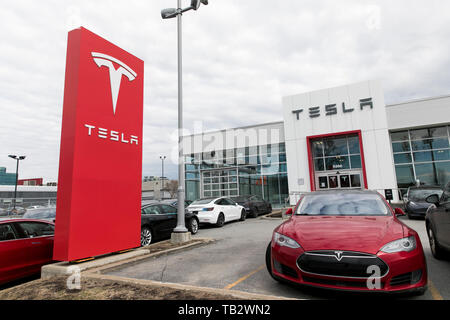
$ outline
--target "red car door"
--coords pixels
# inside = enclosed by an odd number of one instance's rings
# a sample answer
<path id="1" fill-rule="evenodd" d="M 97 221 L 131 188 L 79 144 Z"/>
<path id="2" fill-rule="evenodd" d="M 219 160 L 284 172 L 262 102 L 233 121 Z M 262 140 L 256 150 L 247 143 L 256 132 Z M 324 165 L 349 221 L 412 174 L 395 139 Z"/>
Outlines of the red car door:
<path id="1" fill-rule="evenodd" d="M 28 256 L 28 268 L 31 273 L 38 273 L 43 265 L 52 262 L 54 234 L 54 225 L 50 223 L 31 221 L 22 221 L 18 222 L 15 222 L 16 229 L 20 230 L 28 244 L 27 254 Z"/>
<path id="2" fill-rule="evenodd" d="M 28 239 L 20 239 L 19 235 L 15 229 L 12 223 L 0 223 L 0 284 L 2 284 L 29 275 L 29 262 L 28 257 L 29 243 Z"/>

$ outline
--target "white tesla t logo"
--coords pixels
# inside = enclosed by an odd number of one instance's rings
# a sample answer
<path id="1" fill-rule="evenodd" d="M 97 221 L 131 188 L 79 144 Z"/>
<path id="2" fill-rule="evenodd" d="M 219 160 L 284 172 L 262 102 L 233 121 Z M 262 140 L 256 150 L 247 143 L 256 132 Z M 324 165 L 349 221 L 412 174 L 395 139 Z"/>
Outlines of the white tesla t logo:
<path id="1" fill-rule="evenodd" d="M 124 63 L 115 58 L 105 54 L 93 52 L 91 54 L 95 63 L 100 67 L 104 66 L 109 69 L 111 89 L 114 115 L 115 115 L 116 107 L 121 83 L 122 75 L 124 75 L 131 81 L 135 80 L 137 74 L 129 67 Z M 115 68 L 113 62 L 120 66 L 116 69 Z"/>
<path id="2" fill-rule="evenodd" d="M 341 261 L 343 257 L 343 252 L 341 251 L 335 251 L 335 256 L 338 261 Z"/>

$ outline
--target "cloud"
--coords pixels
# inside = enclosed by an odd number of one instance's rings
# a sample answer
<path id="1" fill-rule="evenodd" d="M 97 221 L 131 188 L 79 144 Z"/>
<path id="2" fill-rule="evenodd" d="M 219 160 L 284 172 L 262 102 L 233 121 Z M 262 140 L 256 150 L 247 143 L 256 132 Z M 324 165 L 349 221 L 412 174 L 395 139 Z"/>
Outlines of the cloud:
<path id="1" fill-rule="evenodd" d="M 202 120 L 205 130 L 219 129 L 282 120 L 281 109 L 282 96 L 370 79 L 383 79 L 387 104 L 416 98 L 447 94 L 450 77 L 447 71 L 450 65 L 450 21 L 447 16 L 450 9 L 450 3 L 444 0 L 418 1 L 335 1 L 331 0 L 311 1 L 211 0 L 209 5 L 183 15 L 184 113 L 185 126 L 192 130 L 195 121 Z M 160 155 L 170 155 L 178 143 L 171 138 L 177 127 L 177 83 L 176 20 L 162 20 L 159 13 L 162 8 L 176 6 L 175 0 L 130 1 L 30 1 L 7 1 L 0 12 L 2 49 L 0 55 L 0 166 L 6 166 L 9 172 L 15 172 L 15 162 L 7 158 L 7 154 L 20 153 L 28 156 L 21 164 L 20 176 L 24 178 L 43 177 L 48 181 L 57 181 L 67 35 L 70 29 L 82 25 L 139 57 L 145 61 L 144 126 L 144 175 L 159 175 L 161 166 Z M 167 176 L 177 178 L 177 165 L 166 160 Z"/>

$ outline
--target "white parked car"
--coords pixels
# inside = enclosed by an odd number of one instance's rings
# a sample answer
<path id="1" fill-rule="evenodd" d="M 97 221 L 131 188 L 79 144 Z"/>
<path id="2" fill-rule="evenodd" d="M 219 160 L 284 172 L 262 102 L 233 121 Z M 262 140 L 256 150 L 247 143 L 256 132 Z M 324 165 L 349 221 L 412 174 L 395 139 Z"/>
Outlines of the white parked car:
<path id="1" fill-rule="evenodd" d="M 223 227 L 224 223 L 236 220 L 244 221 L 246 218 L 246 212 L 244 208 L 232 200 L 225 197 L 215 198 L 202 199 L 195 201 L 190 205 L 187 208 L 188 211 L 193 213 L 197 216 L 200 223 L 214 224 L 219 227 Z"/>

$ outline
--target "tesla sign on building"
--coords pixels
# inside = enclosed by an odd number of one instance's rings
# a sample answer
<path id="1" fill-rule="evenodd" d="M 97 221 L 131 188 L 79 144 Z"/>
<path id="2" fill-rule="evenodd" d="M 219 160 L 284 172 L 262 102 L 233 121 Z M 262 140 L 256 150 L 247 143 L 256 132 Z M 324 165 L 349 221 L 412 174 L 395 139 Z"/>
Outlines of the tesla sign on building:
<path id="1" fill-rule="evenodd" d="M 54 260 L 71 261 L 137 247 L 140 245 L 140 221 L 142 157 L 143 97 L 143 82 L 144 62 L 86 29 L 80 28 L 69 32 L 67 54 L 59 170 L 54 255 Z"/>

